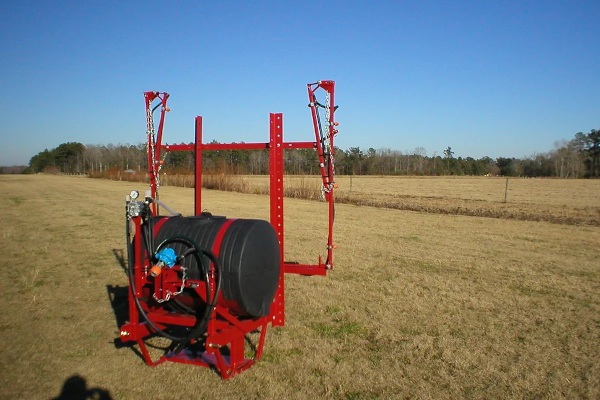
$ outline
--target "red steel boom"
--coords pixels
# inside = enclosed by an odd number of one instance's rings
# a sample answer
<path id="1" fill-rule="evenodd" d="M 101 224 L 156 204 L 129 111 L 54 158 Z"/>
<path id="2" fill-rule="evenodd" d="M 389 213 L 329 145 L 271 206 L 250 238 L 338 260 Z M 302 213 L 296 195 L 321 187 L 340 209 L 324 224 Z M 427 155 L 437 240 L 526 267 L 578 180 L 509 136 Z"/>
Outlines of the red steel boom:
<path id="1" fill-rule="evenodd" d="M 335 215 L 334 202 L 335 175 L 334 144 L 334 138 L 338 131 L 336 128 L 339 123 L 335 121 L 334 114 L 337 108 L 334 104 L 334 95 L 335 81 L 319 81 L 308 85 L 309 106 L 311 111 L 316 140 L 316 145 L 322 177 L 322 192 L 329 205 L 328 219 L 329 223 L 328 229 L 327 256 L 326 267 L 329 269 L 333 268 L 333 224 Z M 326 100 L 324 105 L 318 102 L 315 93 L 321 87 L 325 92 Z M 325 109 L 325 127 L 323 127 L 320 119 L 319 108 Z"/>

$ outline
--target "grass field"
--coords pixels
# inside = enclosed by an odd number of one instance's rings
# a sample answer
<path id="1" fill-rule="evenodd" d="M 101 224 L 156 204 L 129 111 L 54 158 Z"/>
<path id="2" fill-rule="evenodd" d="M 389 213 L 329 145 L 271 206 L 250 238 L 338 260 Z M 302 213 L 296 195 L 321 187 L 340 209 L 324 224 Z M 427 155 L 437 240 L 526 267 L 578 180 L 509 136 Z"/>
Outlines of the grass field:
<path id="1" fill-rule="evenodd" d="M 336 201 L 340 203 L 433 213 L 551 222 L 564 224 L 600 226 L 600 180 L 529 179 L 521 178 L 478 177 L 476 177 L 355 176 L 336 176 L 336 183 L 340 185 L 336 192 Z M 268 176 L 213 175 L 204 177 L 210 188 L 249 193 L 268 194 Z M 285 187 L 287 197 L 314 199 L 320 198 L 320 178 L 315 176 L 288 176 Z M 176 186 L 193 187 L 193 175 L 166 175 L 164 180 Z"/>
<path id="2" fill-rule="evenodd" d="M 507 203 L 525 212 L 585 213 L 586 223 L 565 223 L 462 215 L 336 204 L 336 269 L 326 277 L 287 276 L 286 326 L 269 330 L 263 359 L 249 370 L 227 382 L 208 369 L 172 363 L 150 368 L 130 349 L 113 345 L 119 333 L 114 309 L 123 310 L 123 289 L 128 282 L 119 262 L 124 246 L 124 196 L 132 189 L 145 190 L 145 185 L 70 177 L 37 175 L 29 176 L 0 176 L 3 210 L 0 214 L 0 285 L 4 308 L 1 319 L 0 399 L 58 399 L 64 385 L 84 387 L 99 398 L 126 399 L 320 399 L 437 399 L 441 398 L 504 399 L 596 399 L 600 397 L 600 229 L 592 220 L 598 217 L 599 181 L 510 180 Z M 428 196 L 453 208 L 473 204 L 504 204 L 505 180 L 479 178 L 480 185 L 471 186 L 474 178 L 457 178 L 448 190 L 448 180 L 412 178 L 354 178 L 351 192 L 375 197 L 404 196 L 416 202 Z M 313 263 L 325 244 L 325 220 L 314 215 L 326 212 L 324 203 L 295 199 L 286 199 L 286 259 Z M 216 214 L 238 217 L 268 218 L 267 196 L 205 190 L 203 207 Z M 160 199 L 187 216 L 192 213 L 192 188 L 163 187 Z M 341 178 L 340 197 L 350 188 Z"/>

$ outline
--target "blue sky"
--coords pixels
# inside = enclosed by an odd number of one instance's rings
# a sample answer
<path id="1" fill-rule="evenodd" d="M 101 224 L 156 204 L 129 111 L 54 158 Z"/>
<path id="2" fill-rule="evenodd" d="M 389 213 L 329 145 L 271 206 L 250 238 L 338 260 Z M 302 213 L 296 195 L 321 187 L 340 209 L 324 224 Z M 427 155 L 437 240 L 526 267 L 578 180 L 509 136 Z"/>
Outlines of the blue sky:
<path id="1" fill-rule="evenodd" d="M 311 140 L 312 130 L 305 84 L 321 79 L 336 80 L 338 147 L 390 148 L 408 152 L 422 146 L 430 156 L 451 146 L 456 156 L 520 157 L 551 150 L 555 141 L 571 139 L 576 132 L 600 128 L 600 1 L 589 1 L 297 1 L 50 1 L 4 0 L 0 5 L 0 80 L 1 84 L 0 165 L 27 164 L 34 154 L 72 140 L 86 144 L 134 144 L 145 140 L 144 91 L 155 90 L 171 93 L 165 138 L 169 142 L 191 142 L 195 115 L 203 115 L 206 140 L 267 142 L 269 112 L 283 112 L 285 140 Z"/>

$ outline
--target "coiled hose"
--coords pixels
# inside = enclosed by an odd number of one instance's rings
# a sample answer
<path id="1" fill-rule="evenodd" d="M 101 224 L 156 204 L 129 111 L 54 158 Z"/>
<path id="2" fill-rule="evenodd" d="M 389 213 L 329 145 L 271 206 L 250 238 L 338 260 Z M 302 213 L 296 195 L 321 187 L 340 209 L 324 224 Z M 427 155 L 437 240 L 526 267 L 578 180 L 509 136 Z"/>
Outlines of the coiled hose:
<path id="1" fill-rule="evenodd" d="M 213 309 L 216 307 L 217 300 L 221 289 L 221 268 L 218 259 L 211 251 L 201 248 L 194 242 L 188 238 L 181 236 L 174 236 L 166 239 L 159 244 L 154 252 L 151 254 L 150 250 L 152 247 L 152 235 L 149 231 L 150 227 L 146 225 L 145 231 L 142 237 L 145 243 L 147 253 L 150 260 L 154 260 L 157 252 L 169 243 L 182 243 L 190 248 L 176 260 L 178 264 L 182 259 L 194 253 L 197 263 L 202 266 L 203 271 L 206 284 L 206 294 L 207 304 L 201 318 L 197 318 L 197 322 L 186 336 L 177 336 L 169 334 L 155 325 L 148 316 L 141 304 L 139 298 L 135 295 L 136 291 L 134 269 L 134 257 L 130 240 L 130 222 L 128 218 L 126 221 L 126 235 L 127 241 L 129 281 L 136 307 L 142 317 L 156 333 L 175 342 L 179 342 L 174 351 L 176 354 L 182 351 L 190 341 L 196 338 L 205 331 Z M 208 267 L 202 262 L 201 253 L 208 257 L 215 267 L 217 279 L 215 293 L 211 293 L 210 283 L 210 272 Z"/>

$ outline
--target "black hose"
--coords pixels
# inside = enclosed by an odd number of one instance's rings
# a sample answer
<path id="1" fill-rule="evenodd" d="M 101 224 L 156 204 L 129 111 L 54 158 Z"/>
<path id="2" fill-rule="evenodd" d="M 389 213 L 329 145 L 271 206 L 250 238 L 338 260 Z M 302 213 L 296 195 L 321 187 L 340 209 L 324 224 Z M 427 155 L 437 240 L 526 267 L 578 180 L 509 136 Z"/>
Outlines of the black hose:
<path id="1" fill-rule="evenodd" d="M 317 122 L 319 134 L 320 138 L 321 146 L 323 146 L 324 138 L 323 131 L 321 123 L 320 115 L 318 109 L 319 108 L 315 108 Z M 317 103 L 316 102 L 316 98 L 315 101 L 316 105 Z"/>
<path id="2" fill-rule="evenodd" d="M 202 317 L 197 319 L 195 326 L 191 329 L 188 335 L 178 340 L 179 344 L 174 351 L 175 355 L 181 352 L 190 341 L 196 338 L 205 331 L 211 316 L 212 312 L 216 305 L 221 288 L 221 270 L 219 262 L 216 256 L 211 251 L 201 248 L 194 242 L 188 238 L 183 236 L 173 236 L 164 240 L 156 247 L 156 252 L 170 243 L 176 242 L 183 243 L 191 248 L 178 258 L 178 262 L 187 256 L 194 253 L 198 255 L 203 254 L 207 256 L 214 265 L 217 272 L 217 282 L 215 292 L 211 294 L 210 283 L 210 271 L 198 256 L 199 263 L 203 269 L 206 285 L 206 299 L 207 303 Z"/>
<path id="3" fill-rule="evenodd" d="M 182 236 L 174 236 L 166 239 L 161 242 L 157 247 L 156 252 L 160 251 L 164 246 L 170 243 L 177 242 L 187 245 L 189 249 L 176 259 L 176 264 L 179 264 L 183 259 L 189 255 L 194 253 L 198 255 L 206 253 L 206 251 L 198 246 L 194 242 L 187 238 Z M 209 270 L 202 261 L 200 257 L 197 258 L 198 262 L 202 267 L 204 274 L 204 278 L 206 285 L 207 307 L 211 294 L 209 282 L 210 277 L 209 274 Z"/>
<path id="4" fill-rule="evenodd" d="M 175 342 L 180 342 L 174 351 L 176 355 L 181 352 L 190 341 L 196 338 L 205 331 L 211 316 L 212 312 L 216 305 L 221 288 L 221 270 L 219 262 L 216 256 L 211 251 L 200 248 L 195 242 L 183 236 L 176 236 L 170 237 L 162 241 L 156 248 L 155 252 L 152 251 L 153 247 L 152 225 L 146 220 L 148 224 L 142 235 L 146 251 L 151 261 L 155 260 L 155 255 L 161 248 L 170 243 L 177 242 L 187 245 L 190 249 L 177 259 L 178 264 L 184 258 L 195 253 L 197 256 L 197 261 L 202 267 L 206 284 L 206 299 L 207 303 L 201 318 L 197 319 L 197 322 L 187 336 L 175 336 L 168 333 L 161 329 L 153 323 L 142 306 L 139 298 L 135 295 L 136 291 L 135 282 L 133 245 L 130 235 L 130 220 L 126 217 L 126 228 L 128 263 L 128 275 L 133 298 L 139 313 L 154 331 L 160 335 Z M 202 261 L 200 254 L 206 255 L 214 265 L 217 273 L 217 285 L 213 294 L 210 288 L 210 273 L 209 269 Z M 189 308 L 178 302 L 182 307 Z"/>
<path id="5" fill-rule="evenodd" d="M 171 301 L 169 301 L 167 305 L 171 308 L 172 311 L 182 314 L 192 314 L 196 311 L 193 308 L 189 307 L 183 303 L 181 302 L 176 298 L 172 298 Z"/>
<path id="6" fill-rule="evenodd" d="M 155 332 L 164 337 L 174 341 L 179 342 L 184 339 L 184 337 L 180 337 L 169 334 L 156 326 L 150 319 L 140 303 L 139 299 L 136 295 L 134 267 L 130 256 L 129 259 L 129 279 L 134 301 L 139 313 Z M 146 245 L 146 249 L 149 255 L 148 246 L 147 239 L 144 234 L 142 236 Z M 132 245 L 128 243 L 128 254 L 131 253 L 129 249 Z"/>
<path id="7" fill-rule="evenodd" d="M 182 340 L 174 350 L 175 355 L 176 354 L 180 353 L 190 341 L 196 338 L 206 330 L 212 311 L 216 306 L 216 305 L 220 291 L 221 281 L 220 266 L 217 258 L 212 252 L 203 250 L 203 252 L 213 263 L 217 272 L 217 286 L 211 302 L 205 308 L 204 314 L 200 323 L 197 323 L 192 329 L 186 338 Z M 207 278 L 207 287 L 210 286 Z M 207 304 L 209 300 L 209 297 L 207 297 Z"/>

